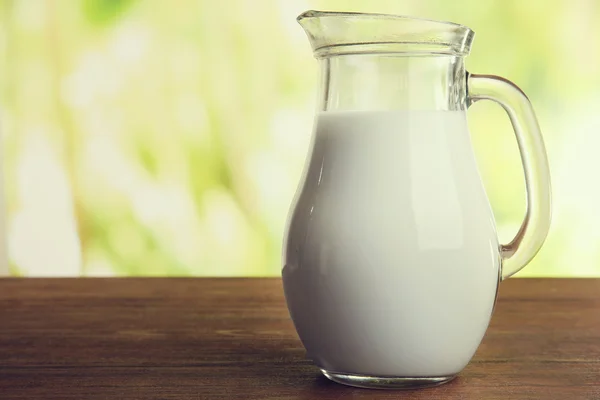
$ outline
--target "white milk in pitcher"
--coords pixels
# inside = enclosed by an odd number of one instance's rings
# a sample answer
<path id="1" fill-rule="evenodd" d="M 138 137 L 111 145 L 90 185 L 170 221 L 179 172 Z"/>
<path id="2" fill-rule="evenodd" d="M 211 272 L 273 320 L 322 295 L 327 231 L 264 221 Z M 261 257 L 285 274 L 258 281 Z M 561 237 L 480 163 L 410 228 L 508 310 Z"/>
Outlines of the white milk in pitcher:
<path id="1" fill-rule="evenodd" d="M 330 372 L 384 376 L 448 376 L 459 372 L 471 359 L 487 328 L 494 303 L 500 265 L 499 248 L 492 214 L 478 172 L 469 137 L 465 113 L 460 111 L 391 111 L 387 112 L 323 112 L 318 117 L 311 156 L 289 225 L 288 239 L 284 249 L 284 287 L 291 315 L 310 358 L 321 368 Z"/>

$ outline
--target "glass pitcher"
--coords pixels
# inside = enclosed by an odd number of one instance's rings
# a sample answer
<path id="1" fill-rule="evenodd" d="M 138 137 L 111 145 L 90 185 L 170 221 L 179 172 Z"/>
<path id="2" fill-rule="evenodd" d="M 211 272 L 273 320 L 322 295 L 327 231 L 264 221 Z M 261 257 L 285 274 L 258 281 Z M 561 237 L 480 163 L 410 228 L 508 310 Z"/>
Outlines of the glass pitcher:
<path id="1" fill-rule="evenodd" d="M 309 358 L 333 381 L 356 386 L 394 388 L 426 386 L 448 382 L 468 364 L 482 339 L 492 314 L 499 282 L 523 268 L 539 250 L 549 230 L 551 208 L 549 171 L 542 137 L 531 105 L 524 93 L 511 82 L 496 76 L 468 74 L 463 64 L 475 34 L 469 28 L 457 24 L 389 15 L 308 11 L 297 18 L 310 40 L 321 71 L 318 110 L 309 157 L 288 219 L 283 252 L 283 280 L 288 309 Z M 514 128 L 524 168 L 527 191 L 527 212 L 517 236 L 507 245 L 499 245 L 493 215 L 478 172 L 467 129 L 466 110 L 474 102 L 488 98 L 505 108 Z"/>

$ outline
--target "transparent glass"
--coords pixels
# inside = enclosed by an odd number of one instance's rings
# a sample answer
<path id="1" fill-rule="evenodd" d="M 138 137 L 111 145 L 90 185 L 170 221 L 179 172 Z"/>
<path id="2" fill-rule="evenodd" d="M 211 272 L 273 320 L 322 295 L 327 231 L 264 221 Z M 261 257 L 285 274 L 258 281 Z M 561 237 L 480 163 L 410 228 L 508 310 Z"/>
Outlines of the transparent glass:
<path id="1" fill-rule="evenodd" d="M 524 267 L 542 246 L 550 225 L 550 175 L 542 137 L 530 102 L 518 87 L 500 77 L 471 74 L 465 71 L 464 58 L 469 53 L 474 34 L 469 28 L 457 24 L 389 15 L 308 11 L 297 18 L 306 32 L 320 66 L 321 76 L 315 131 L 305 169 L 290 211 L 283 251 L 283 282 L 289 312 L 310 358 L 328 378 L 348 385 L 379 388 L 400 388 L 430 386 L 447 382 L 457 375 L 471 359 L 488 326 L 500 281 Z M 466 111 L 471 103 L 488 98 L 504 107 L 513 125 L 522 158 L 527 188 L 527 215 L 516 237 L 508 245 L 499 245 L 490 205 L 480 180 L 466 124 Z"/>

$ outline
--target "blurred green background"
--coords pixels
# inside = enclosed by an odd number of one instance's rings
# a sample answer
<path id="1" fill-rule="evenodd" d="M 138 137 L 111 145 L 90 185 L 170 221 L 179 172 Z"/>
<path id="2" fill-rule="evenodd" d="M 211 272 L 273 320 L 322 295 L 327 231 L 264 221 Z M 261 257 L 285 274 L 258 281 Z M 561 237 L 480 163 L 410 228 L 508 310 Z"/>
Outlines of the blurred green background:
<path id="1" fill-rule="evenodd" d="M 598 148 L 600 144 L 600 2 L 589 0 L 396 1 L 176 0 L 0 0 L 0 99 L 7 209 L 7 231 L 11 274 L 30 276 L 194 275 L 201 276 L 259 276 L 280 274 L 280 248 L 286 215 L 305 157 L 314 113 L 318 66 L 295 16 L 308 9 L 394 13 L 454 21 L 471 27 L 477 35 L 466 65 L 471 72 L 502 75 L 518 84 L 528 95 L 536 109 L 549 154 L 554 188 L 554 215 L 552 231 L 544 249 L 519 276 L 600 276 L 600 193 Z M 510 241 L 521 221 L 525 210 L 524 185 L 516 143 L 507 117 L 499 107 L 485 101 L 469 109 L 469 121 L 479 165 L 496 217 L 501 241 Z"/>

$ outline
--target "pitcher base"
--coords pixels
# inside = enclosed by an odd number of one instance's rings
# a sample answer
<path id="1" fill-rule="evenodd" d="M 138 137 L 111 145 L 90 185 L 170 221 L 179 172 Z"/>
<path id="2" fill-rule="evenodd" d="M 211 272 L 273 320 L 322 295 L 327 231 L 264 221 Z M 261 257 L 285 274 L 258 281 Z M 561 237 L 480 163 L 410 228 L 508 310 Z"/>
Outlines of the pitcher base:
<path id="1" fill-rule="evenodd" d="M 384 377 L 368 376 L 349 374 L 336 373 L 321 369 L 321 371 L 329 380 L 342 384 L 360 388 L 383 389 L 413 389 L 429 387 L 440 385 L 448 382 L 454 379 L 457 375 L 444 376 L 438 377 Z"/>

